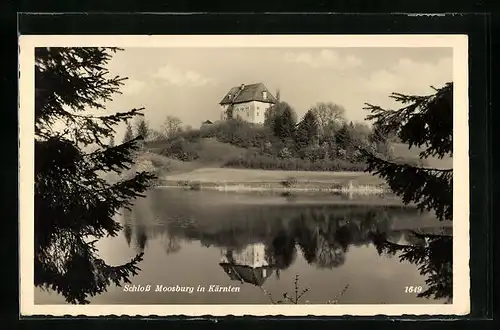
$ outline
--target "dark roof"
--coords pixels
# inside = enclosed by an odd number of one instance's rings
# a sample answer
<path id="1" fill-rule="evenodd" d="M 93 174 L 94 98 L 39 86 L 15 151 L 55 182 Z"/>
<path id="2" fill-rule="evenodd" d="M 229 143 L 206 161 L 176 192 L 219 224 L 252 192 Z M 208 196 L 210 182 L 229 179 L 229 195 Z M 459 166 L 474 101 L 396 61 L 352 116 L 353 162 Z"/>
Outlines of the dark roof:
<path id="1" fill-rule="evenodd" d="M 221 101 L 220 103 L 221 105 L 225 104 L 238 103 L 253 101 L 257 101 L 269 103 L 276 103 L 277 101 L 275 97 L 270 93 L 266 86 L 262 83 L 255 83 L 257 84 L 244 85 L 233 87 L 229 91 Z M 267 92 L 267 96 L 265 100 L 263 97 L 262 92 Z"/>
<path id="2" fill-rule="evenodd" d="M 209 120 L 207 120 L 202 123 L 204 124 L 213 124 L 213 122 Z"/>
<path id="3" fill-rule="evenodd" d="M 265 282 L 268 277 L 272 275 L 273 269 L 270 267 L 260 267 L 254 268 L 247 266 L 231 264 L 232 263 L 220 263 L 220 265 L 224 271 L 230 278 L 232 280 L 249 283 L 257 286 L 261 286 Z M 264 277 L 263 270 L 266 269 L 267 271 Z"/>

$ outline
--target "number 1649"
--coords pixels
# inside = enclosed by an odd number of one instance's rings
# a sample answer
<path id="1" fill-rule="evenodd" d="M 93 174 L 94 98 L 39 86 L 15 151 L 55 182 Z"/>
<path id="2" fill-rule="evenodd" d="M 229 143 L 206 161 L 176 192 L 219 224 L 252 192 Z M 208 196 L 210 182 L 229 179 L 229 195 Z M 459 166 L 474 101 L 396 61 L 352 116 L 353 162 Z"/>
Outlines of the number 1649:
<path id="1" fill-rule="evenodd" d="M 405 293 L 421 293 L 423 289 L 422 286 L 405 286 Z"/>

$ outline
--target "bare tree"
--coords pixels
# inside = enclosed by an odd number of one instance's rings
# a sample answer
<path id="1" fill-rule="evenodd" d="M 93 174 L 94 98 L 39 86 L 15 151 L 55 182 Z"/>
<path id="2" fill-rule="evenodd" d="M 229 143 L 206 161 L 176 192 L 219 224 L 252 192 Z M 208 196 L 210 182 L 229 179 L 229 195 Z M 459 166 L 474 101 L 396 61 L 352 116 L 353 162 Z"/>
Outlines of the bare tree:
<path id="1" fill-rule="evenodd" d="M 182 121 L 177 117 L 169 115 L 168 115 L 164 122 L 163 127 L 163 131 L 166 137 L 169 138 L 173 137 L 173 136 L 181 130 Z"/>
<path id="2" fill-rule="evenodd" d="M 320 132 L 324 133 L 327 129 L 330 126 L 341 123 L 345 121 L 345 109 L 343 106 L 330 102 L 319 102 L 310 109 L 316 117 L 318 124 Z"/>

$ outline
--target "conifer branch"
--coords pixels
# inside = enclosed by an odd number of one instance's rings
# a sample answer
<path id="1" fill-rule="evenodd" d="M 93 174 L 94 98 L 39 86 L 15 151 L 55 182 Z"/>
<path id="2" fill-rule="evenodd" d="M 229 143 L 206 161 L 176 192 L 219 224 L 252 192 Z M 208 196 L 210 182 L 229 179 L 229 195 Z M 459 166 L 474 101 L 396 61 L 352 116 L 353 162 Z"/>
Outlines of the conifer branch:
<path id="1" fill-rule="evenodd" d="M 115 215 L 122 209 L 130 206 L 133 199 L 140 197 L 153 183 L 155 175 L 145 172 L 138 172 L 133 177 L 111 184 L 101 174 L 112 172 L 119 173 L 131 167 L 137 149 L 137 138 L 116 146 L 110 146 L 103 140 L 114 136 L 116 126 L 140 115 L 143 108 L 135 108 L 130 111 L 101 116 L 84 114 L 88 109 L 105 109 L 105 105 L 119 89 L 125 79 L 117 76 L 108 78 L 109 73 L 106 66 L 117 48 L 35 48 L 35 250 L 34 285 L 60 292 L 69 303 L 89 303 L 88 298 L 105 291 L 110 284 L 119 285 L 130 282 L 129 277 L 136 275 L 140 269 L 137 265 L 142 259 L 142 254 L 137 255 L 124 265 L 112 266 L 100 258 L 94 245 L 95 241 L 105 236 L 115 236 L 122 227 L 115 219 Z M 92 152 L 83 151 L 81 145 L 97 145 L 99 149 Z M 65 125 L 61 133 L 54 130 L 55 124 Z"/>

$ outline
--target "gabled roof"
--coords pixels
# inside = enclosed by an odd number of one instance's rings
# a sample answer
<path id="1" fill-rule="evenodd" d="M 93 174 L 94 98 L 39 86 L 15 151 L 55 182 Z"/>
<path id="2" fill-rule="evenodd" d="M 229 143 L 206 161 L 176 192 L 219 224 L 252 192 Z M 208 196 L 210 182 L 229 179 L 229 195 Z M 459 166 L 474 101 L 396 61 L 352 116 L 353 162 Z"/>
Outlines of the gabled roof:
<path id="1" fill-rule="evenodd" d="M 262 83 L 255 83 L 257 84 L 244 85 L 233 87 L 229 91 L 225 96 L 220 102 L 221 105 L 228 104 L 233 104 L 252 101 L 257 101 L 269 103 L 273 103 L 273 104 L 277 102 L 276 98 L 270 93 L 266 86 Z M 263 92 L 267 92 L 266 98 L 263 97 Z"/>

